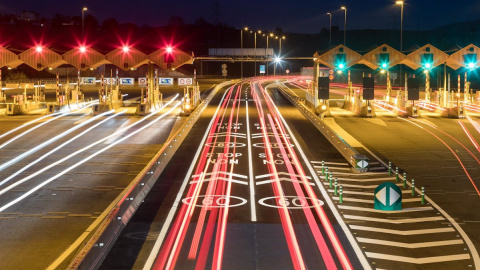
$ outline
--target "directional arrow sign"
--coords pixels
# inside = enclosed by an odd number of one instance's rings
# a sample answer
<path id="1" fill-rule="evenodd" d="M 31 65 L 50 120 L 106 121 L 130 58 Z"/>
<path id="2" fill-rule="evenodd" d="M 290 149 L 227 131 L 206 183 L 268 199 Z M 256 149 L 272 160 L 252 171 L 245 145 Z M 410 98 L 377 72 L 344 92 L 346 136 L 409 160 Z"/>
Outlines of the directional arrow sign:
<path id="1" fill-rule="evenodd" d="M 402 210 L 402 193 L 399 187 L 395 184 L 390 182 L 380 184 L 375 190 L 374 193 L 374 209 L 378 210 L 389 211 Z"/>
<path id="2" fill-rule="evenodd" d="M 363 169 L 368 167 L 369 163 L 368 162 L 364 160 L 361 160 L 357 162 L 357 165 L 358 167 Z"/>

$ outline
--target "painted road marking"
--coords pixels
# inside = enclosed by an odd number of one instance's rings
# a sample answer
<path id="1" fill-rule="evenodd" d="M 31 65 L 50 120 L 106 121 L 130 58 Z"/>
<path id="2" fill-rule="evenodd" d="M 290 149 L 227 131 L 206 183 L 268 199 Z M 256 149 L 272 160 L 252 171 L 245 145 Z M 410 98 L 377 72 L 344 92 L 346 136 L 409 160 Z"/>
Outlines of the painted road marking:
<path id="1" fill-rule="evenodd" d="M 253 171 L 252 150 L 251 146 L 252 146 L 250 135 L 249 113 L 248 101 L 245 102 L 246 106 L 246 124 L 247 128 L 248 160 L 249 172 L 250 194 L 251 218 L 252 223 L 257 221 L 256 210 L 254 180 Z"/>
<path id="2" fill-rule="evenodd" d="M 202 180 L 198 180 L 190 181 L 190 184 L 194 184 L 199 182 L 200 181 L 207 182 L 215 180 L 220 180 L 228 182 L 236 183 L 244 185 L 248 185 L 248 182 L 246 181 L 232 179 L 224 177 L 214 177 L 210 178 L 206 178 Z"/>
<path id="3" fill-rule="evenodd" d="M 377 185 L 358 185 L 346 184 L 342 184 L 343 187 L 347 187 L 360 188 L 371 188 L 373 189 L 379 186 Z M 329 183 L 325 182 L 324 181 L 324 185 L 329 185 Z M 402 184 L 397 184 L 398 187 L 402 186 Z"/>
<path id="4" fill-rule="evenodd" d="M 373 192 L 361 192 L 357 191 L 343 190 L 343 194 L 353 194 L 357 195 L 372 196 L 373 198 L 374 194 Z M 408 190 L 402 190 L 402 193 L 406 194 L 410 194 L 412 192 Z M 334 192 L 334 189 L 328 189 L 329 192 Z"/>
<path id="5" fill-rule="evenodd" d="M 208 136 L 210 137 L 225 137 L 229 136 L 227 132 L 222 132 L 218 133 L 215 133 L 211 135 Z M 246 138 L 246 134 L 242 133 L 232 133 L 234 132 L 230 133 L 230 137 L 233 137 Z"/>
<path id="6" fill-rule="evenodd" d="M 430 242 L 410 243 L 405 243 L 401 242 L 389 241 L 374 239 L 365 238 L 357 237 L 357 240 L 362 243 L 366 243 L 380 245 L 397 247 L 413 249 L 418 248 L 434 247 L 439 246 L 456 245 L 465 243 L 462 240 L 458 239 L 453 240 L 437 241 Z"/>
<path id="7" fill-rule="evenodd" d="M 343 216 L 347 219 L 357 220 L 368 221 L 386 223 L 395 224 L 416 223 L 425 222 L 438 221 L 445 220 L 443 217 L 439 216 L 415 218 L 398 219 L 392 220 L 394 219 L 375 218 L 364 216 L 349 215 L 345 215 Z"/>
<path id="8" fill-rule="evenodd" d="M 298 180 L 294 180 L 290 178 L 282 177 L 278 177 L 280 178 L 276 178 L 280 181 L 278 182 L 284 181 L 298 183 L 302 184 L 304 183 Z M 271 180 L 267 180 L 261 181 L 256 183 L 256 185 L 261 185 L 275 182 L 277 180 L 275 179 L 269 179 Z M 315 184 L 310 182 L 309 181 L 309 185 L 314 186 L 315 186 Z"/>
<path id="9" fill-rule="evenodd" d="M 386 214 L 400 214 L 409 212 L 430 211 L 434 210 L 434 208 L 430 206 L 424 207 L 409 208 L 405 208 L 399 211 L 386 211 L 369 208 L 360 207 L 343 205 L 338 205 L 338 209 L 350 210 L 368 212 Z"/>
<path id="10" fill-rule="evenodd" d="M 277 174 L 278 176 L 283 175 L 293 177 L 293 176 L 301 178 L 303 176 L 296 174 L 292 174 L 285 172 L 278 172 Z M 265 174 L 261 175 L 255 176 L 255 179 L 266 178 L 268 177 L 275 176 L 275 174 Z M 311 177 L 307 176 L 305 176 L 305 178 L 311 180 Z"/>
<path id="11" fill-rule="evenodd" d="M 402 262 L 420 264 L 435 263 L 452 261 L 461 260 L 466 260 L 471 259 L 470 254 L 461 254 L 441 256 L 431 257 L 420 258 L 416 258 L 400 256 L 391 255 L 376 253 L 369 252 L 365 252 L 366 256 L 370 258 L 379 259 Z"/>
<path id="12" fill-rule="evenodd" d="M 350 164 L 348 163 L 331 162 L 324 161 L 324 164 L 331 165 L 339 165 L 350 166 Z M 316 164 L 320 164 L 323 162 L 319 161 L 311 161 L 311 163 Z"/>
<path id="13" fill-rule="evenodd" d="M 215 173 L 213 172 L 205 173 L 200 174 L 192 175 L 192 178 L 197 178 L 201 176 L 202 175 L 209 176 L 213 174 L 219 174 L 228 176 L 232 176 L 245 179 L 248 179 L 248 177 L 244 175 L 233 173 L 221 171 L 219 171 Z"/>
<path id="14" fill-rule="evenodd" d="M 253 139 L 258 138 L 263 138 L 263 133 L 254 133 L 256 134 L 252 134 L 251 136 Z M 267 135 L 269 136 L 273 136 L 273 137 L 275 136 L 274 133 L 270 132 L 268 132 Z M 285 134 L 286 139 L 287 138 L 291 138 L 290 137 L 288 134 Z"/>
<path id="15" fill-rule="evenodd" d="M 385 229 L 376 227 L 372 227 L 355 225 L 350 225 L 351 230 L 357 230 L 373 232 L 385 233 L 390 234 L 407 236 L 410 235 L 421 235 L 425 234 L 444 233 L 449 233 L 456 232 L 454 231 L 456 230 L 451 227 L 439 228 L 428 229 L 412 230 L 401 230 Z"/>
<path id="16" fill-rule="evenodd" d="M 328 169 L 329 167 L 329 171 L 332 170 L 342 170 L 351 171 L 351 168 L 341 167 L 333 167 L 329 166 Z M 315 166 L 313 167 L 318 169 L 319 167 L 320 169 L 323 167 L 319 166 Z"/>
<path id="17" fill-rule="evenodd" d="M 361 179 L 343 178 L 338 177 L 340 178 L 334 177 L 338 180 L 344 181 L 357 182 L 373 182 L 382 181 L 395 180 L 395 177 L 381 178 L 375 178 Z M 325 179 L 325 176 L 318 176 L 322 179 Z M 410 190 L 409 192 L 411 192 Z"/>

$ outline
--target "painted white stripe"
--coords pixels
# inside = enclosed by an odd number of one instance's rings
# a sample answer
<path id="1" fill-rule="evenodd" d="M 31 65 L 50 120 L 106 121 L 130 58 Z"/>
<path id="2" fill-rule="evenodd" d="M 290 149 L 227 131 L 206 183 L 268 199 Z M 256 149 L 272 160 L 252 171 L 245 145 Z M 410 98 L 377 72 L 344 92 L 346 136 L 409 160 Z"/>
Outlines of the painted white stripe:
<path id="1" fill-rule="evenodd" d="M 416 218 L 396 219 L 373 218 L 371 217 L 361 216 L 349 215 L 345 215 L 343 216 L 347 219 L 357 220 L 386 223 L 393 224 L 418 223 L 423 222 L 438 221 L 445 220 L 443 217 L 439 216 L 428 217 Z"/>
<path id="2" fill-rule="evenodd" d="M 469 254 L 461 254 L 451 255 L 432 257 L 420 258 L 416 258 L 400 256 L 384 254 L 379 253 L 365 252 L 366 256 L 370 258 L 401 262 L 419 264 L 435 263 L 462 260 L 467 260 L 471 258 Z"/>
<path id="3" fill-rule="evenodd" d="M 358 207 L 354 206 L 340 205 L 339 203 L 338 207 L 339 209 L 348 210 L 359 211 L 376 213 L 389 214 L 400 214 L 409 212 L 430 211 L 434 210 L 434 208 L 430 207 L 431 206 L 423 207 L 411 208 L 407 208 L 397 211 L 388 211 L 378 210 L 371 208 Z"/>
<path id="4" fill-rule="evenodd" d="M 343 190 L 343 194 L 352 194 L 366 196 L 374 196 L 374 193 L 372 192 L 361 192 L 357 191 Z M 412 192 L 408 190 L 407 190 L 402 190 L 403 195 L 404 194 L 408 194 Z M 333 193 L 334 191 L 334 189 L 328 189 L 328 191 Z"/>
<path id="5" fill-rule="evenodd" d="M 329 168 L 329 173 L 332 169 L 337 170 L 343 170 L 350 171 L 351 169 L 352 168 L 340 167 L 330 167 L 329 165 L 328 170 Z M 318 169 L 319 167 L 320 169 L 323 167 L 319 166 L 315 166 L 313 167 Z"/>
<path id="6" fill-rule="evenodd" d="M 279 182 L 282 181 L 292 182 L 297 183 L 303 184 L 304 183 L 298 180 L 294 180 L 290 178 L 286 178 L 282 177 L 280 178 L 278 178 Z M 276 179 L 274 180 L 269 179 L 271 180 L 267 180 L 261 181 L 256 183 L 256 185 L 261 185 L 275 182 L 276 180 Z M 315 186 L 315 184 L 310 182 L 309 181 L 309 185 Z"/>
<path id="7" fill-rule="evenodd" d="M 339 165 L 351 166 L 350 165 L 349 163 L 330 162 L 324 162 L 324 164 Z M 319 161 L 311 161 L 311 163 L 317 164 L 321 164 L 323 162 Z"/>
<path id="8" fill-rule="evenodd" d="M 362 243 L 366 243 L 380 245 L 397 247 L 413 249 L 418 248 L 434 247 L 441 246 L 454 245 L 463 244 L 464 242 L 460 239 L 451 240 L 439 241 L 428 242 L 414 243 L 405 243 L 401 242 L 389 241 L 374 239 L 357 237 L 357 240 Z"/>
<path id="9" fill-rule="evenodd" d="M 374 189 L 378 187 L 378 185 L 360 185 L 346 184 L 342 184 L 344 183 L 340 184 L 344 187 L 349 187 L 365 189 L 370 188 Z M 324 182 L 324 185 L 329 185 L 329 183 L 328 182 Z M 400 187 L 403 185 L 401 184 L 395 184 Z"/>
<path id="10" fill-rule="evenodd" d="M 384 172 L 379 172 L 363 173 L 342 173 L 338 172 L 335 174 L 344 175 L 360 176 L 375 175 L 383 175 L 386 173 Z"/>
<path id="11" fill-rule="evenodd" d="M 270 177 L 276 175 L 272 173 L 273 174 L 267 174 L 255 176 L 255 179 L 258 179 Z M 287 173 L 288 172 L 278 172 L 277 175 L 293 176 L 300 177 L 301 177 L 300 175 Z M 305 177 L 305 178 L 310 180 L 311 178 L 312 177 L 306 176 Z"/>
<path id="12" fill-rule="evenodd" d="M 220 174 L 228 176 L 232 176 L 241 178 L 246 179 L 248 179 L 248 177 L 244 175 L 233 173 L 221 171 L 215 173 L 213 172 L 206 173 L 203 175 L 208 176 L 214 174 Z M 192 178 L 198 178 L 203 174 L 195 174 L 197 175 L 192 175 Z"/>
<path id="13" fill-rule="evenodd" d="M 246 181 L 238 180 L 222 177 L 216 177 L 214 178 L 207 178 L 202 180 L 203 182 L 207 182 L 215 180 L 222 180 L 228 182 L 236 183 L 244 185 L 248 185 L 248 182 Z M 190 184 L 198 183 L 201 180 L 193 180 L 195 181 L 191 181 Z"/>
<path id="14" fill-rule="evenodd" d="M 451 233 L 456 231 L 451 227 L 439 228 L 430 229 L 410 230 L 399 230 L 387 229 L 375 227 L 362 226 L 356 225 L 350 225 L 351 230 L 356 230 L 374 232 L 390 234 L 407 236 L 412 235 L 434 234 L 435 233 Z"/>
<path id="15" fill-rule="evenodd" d="M 395 180 L 395 178 L 376 178 L 362 179 L 344 178 L 334 177 L 338 180 L 344 181 L 357 182 L 367 182 L 388 181 Z M 324 179 L 326 177 L 324 176 L 318 176 L 322 179 Z"/>
<path id="16" fill-rule="evenodd" d="M 246 106 L 246 119 L 247 133 L 248 155 L 249 176 L 250 190 L 251 221 L 255 222 L 257 221 L 256 210 L 256 205 L 255 192 L 254 183 L 253 168 L 251 142 L 250 136 L 249 117 L 249 112 L 248 103 L 247 101 L 245 102 Z"/>
<path id="17" fill-rule="evenodd" d="M 374 202 L 373 198 L 369 199 L 361 199 L 355 198 L 343 197 L 343 201 L 356 202 L 365 203 L 369 203 L 373 204 Z M 402 202 L 405 203 L 416 202 L 420 202 L 421 200 L 421 198 L 405 198 L 407 199 L 402 199 Z M 332 196 L 333 200 L 339 200 L 339 197 L 333 197 Z"/>

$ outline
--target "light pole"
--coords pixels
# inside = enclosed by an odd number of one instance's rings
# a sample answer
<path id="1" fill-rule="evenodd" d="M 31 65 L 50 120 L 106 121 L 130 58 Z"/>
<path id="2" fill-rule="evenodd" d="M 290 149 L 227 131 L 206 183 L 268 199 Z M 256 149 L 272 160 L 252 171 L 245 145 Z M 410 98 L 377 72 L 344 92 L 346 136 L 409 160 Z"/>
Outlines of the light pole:
<path id="1" fill-rule="evenodd" d="M 346 34 L 347 18 L 347 7 L 345 6 L 341 6 L 341 10 L 342 8 L 345 12 L 344 28 L 344 46 L 346 46 Z"/>
<path id="2" fill-rule="evenodd" d="M 279 55 L 281 58 L 281 53 L 282 45 L 281 47 L 282 42 L 282 38 L 284 40 L 287 38 L 285 36 L 281 36 L 283 37 L 279 38 Z"/>
<path id="3" fill-rule="evenodd" d="M 245 27 L 241 29 L 241 56 L 242 58 L 244 57 L 243 44 L 243 34 L 244 30 L 247 31 L 248 31 L 248 27 Z M 243 80 L 243 59 L 241 61 L 241 77 Z"/>
<path id="4" fill-rule="evenodd" d="M 331 47 L 331 43 L 332 33 L 331 33 L 332 13 L 330 12 L 326 13 L 328 14 L 330 18 L 329 23 L 329 48 Z"/>
<path id="5" fill-rule="evenodd" d="M 255 57 L 254 61 L 255 63 L 255 78 L 256 76 L 256 64 L 257 60 L 256 45 L 257 44 L 256 41 L 257 32 L 260 34 L 263 32 L 260 30 L 257 31 L 256 32 L 255 30 L 254 37 L 254 49 Z"/>
<path id="6" fill-rule="evenodd" d="M 84 38 L 84 15 L 85 11 L 89 10 L 86 8 L 88 7 L 83 7 L 82 10 L 82 42 Z"/>
<path id="7" fill-rule="evenodd" d="M 403 48 L 403 17 L 404 1 L 396 1 L 396 4 L 401 6 L 401 21 L 400 38 L 400 51 L 402 54 Z M 400 77 L 399 82 L 401 88 L 402 85 L 402 65 L 400 65 Z"/>

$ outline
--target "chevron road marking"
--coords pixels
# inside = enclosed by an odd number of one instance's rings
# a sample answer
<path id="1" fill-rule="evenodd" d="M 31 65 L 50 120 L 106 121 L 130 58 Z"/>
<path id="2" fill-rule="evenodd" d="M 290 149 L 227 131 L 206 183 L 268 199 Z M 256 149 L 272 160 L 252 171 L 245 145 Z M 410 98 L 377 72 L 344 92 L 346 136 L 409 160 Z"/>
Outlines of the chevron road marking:
<path id="1" fill-rule="evenodd" d="M 227 172 L 220 171 L 215 173 L 211 172 L 203 174 L 206 176 L 209 176 L 213 174 L 223 175 L 230 176 L 230 175 L 236 177 L 242 178 L 244 179 L 248 179 L 248 177 L 244 175 L 238 174 Z M 201 176 L 201 174 L 195 174 L 197 175 L 192 175 L 192 178 L 197 178 Z"/>
<path id="2" fill-rule="evenodd" d="M 248 185 L 248 182 L 246 181 L 231 179 L 224 177 L 216 177 L 214 178 L 207 178 L 203 179 L 203 182 L 208 182 L 214 180 L 222 180 L 228 182 L 236 183 L 244 185 Z M 190 184 L 198 183 L 201 180 L 193 180 L 195 181 L 191 181 Z"/>
<path id="3" fill-rule="evenodd" d="M 373 217 L 360 216 L 348 215 L 344 215 L 345 218 L 355 220 L 369 221 L 376 222 L 395 224 L 416 223 L 423 222 L 438 221 L 445 220 L 443 217 L 439 216 L 428 217 L 418 218 L 396 219 L 372 218 Z"/>
<path id="4" fill-rule="evenodd" d="M 269 174 L 259 175 L 255 176 L 255 179 L 266 178 L 272 176 L 277 175 L 281 176 L 279 175 L 292 176 L 301 177 L 301 175 L 286 173 L 288 172 L 279 172 L 276 174 Z M 305 177 L 305 178 L 310 180 L 311 178 L 312 177 L 306 176 Z"/>
<path id="5" fill-rule="evenodd" d="M 362 188 L 370 188 L 374 189 L 378 187 L 378 185 L 358 185 L 346 184 L 342 184 L 343 187 L 347 187 Z M 328 182 L 324 182 L 323 181 L 324 185 L 329 185 L 329 183 Z M 400 187 L 403 185 L 401 184 L 395 184 Z"/>
<path id="6" fill-rule="evenodd" d="M 340 165 L 350 166 L 349 165 L 349 163 L 345 163 L 331 162 L 324 162 L 324 164 Z M 311 163 L 316 164 L 320 164 L 323 162 L 319 161 L 311 161 Z"/>
<path id="7" fill-rule="evenodd" d="M 448 233 L 455 232 L 455 230 L 451 227 L 439 228 L 431 229 L 409 230 L 400 230 L 386 229 L 375 227 L 371 227 L 355 225 L 350 225 L 351 230 L 357 230 L 373 232 L 385 233 L 390 234 L 406 236 L 413 235 L 421 235 L 425 234 L 442 233 Z"/>
<path id="8" fill-rule="evenodd" d="M 357 240 L 362 243 L 376 244 L 379 245 L 389 246 L 405 248 L 413 249 L 418 248 L 434 247 L 439 246 L 456 245 L 465 243 L 462 240 L 458 239 L 453 240 L 437 241 L 430 242 L 414 243 L 405 243 L 401 242 L 389 241 L 374 239 L 365 238 L 357 237 Z"/>
<path id="9" fill-rule="evenodd" d="M 351 169 L 352 168 L 340 167 L 333 167 L 329 166 L 328 169 L 329 167 L 329 171 L 334 169 L 337 170 L 341 170 L 350 171 Z M 319 166 L 314 166 L 314 168 L 320 169 L 323 167 Z"/>
<path id="10" fill-rule="evenodd" d="M 355 191 L 345 190 L 344 189 L 343 194 L 352 194 L 359 195 L 370 196 L 374 196 L 374 193 L 372 192 L 363 192 Z M 402 190 L 402 193 L 405 194 L 409 194 L 412 192 L 409 190 Z M 334 189 L 328 189 L 329 192 L 334 192 Z"/>
<path id="11" fill-rule="evenodd" d="M 358 182 L 373 182 L 389 180 L 395 180 L 395 177 L 379 178 L 360 179 L 340 178 L 337 178 L 336 176 L 337 180 L 345 181 Z M 322 179 L 325 179 L 325 176 L 318 176 Z"/>
<path id="12" fill-rule="evenodd" d="M 461 254 L 442 256 L 432 257 L 420 258 L 416 258 L 400 256 L 391 255 L 376 253 L 369 252 L 365 252 L 366 256 L 370 258 L 381 259 L 393 261 L 420 264 L 435 263 L 452 261 L 461 260 L 467 260 L 471 258 L 469 254 Z"/>
<path id="13" fill-rule="evenodd" d="M 278 178 L 279 181 L 283 181 L 299 183 L 303 184 L 303 182 L 296 180 L 292 180 L 294 179 L 283 177 Z M 256 185 L 261 185 L 275 182 L 277 180 L 268 179 L 270 180 L 266 180 L 262 181 L 256 183 Z M 309 185 L 314 186 L 315 186 L 315 184 L 310 182 L 309 181 Z"/>
<path id="14" fill-rule="evenodd" d="M 429 211 L 435 210 L 432 206 L 423 207 L 409 208 L 405 208 L 399 211 L 388 211 L 378 210 L 370 208 L 359 207 L 343 205 L 338 205 L 338 209 L 350 210 L 368 212 L 376 213 L 389 214 L 398 214 L 410 212 Z"/>

